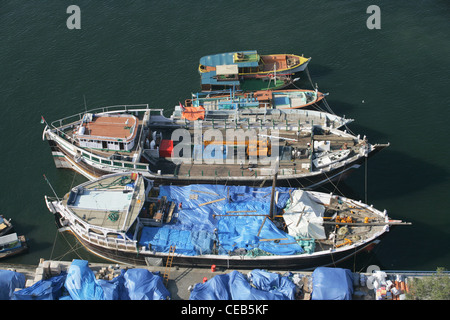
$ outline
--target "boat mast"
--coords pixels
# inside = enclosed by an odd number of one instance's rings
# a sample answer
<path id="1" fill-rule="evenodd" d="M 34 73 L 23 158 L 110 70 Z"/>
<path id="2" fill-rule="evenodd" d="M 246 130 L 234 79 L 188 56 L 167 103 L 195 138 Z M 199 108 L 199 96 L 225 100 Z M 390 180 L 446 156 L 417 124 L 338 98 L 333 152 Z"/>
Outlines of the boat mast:
<path id="1" fill-rule="evenodd" d="M 270 213 L 269 213 L 271 221 L 272 220 L 273 220 L 275 215 L 274 212 L 274 201 L 276 182 L 278 173 L 279 163 L 279 159 L 278 156 L 275 165 L 275 173 L 273 177 L 272 189 L 271 194 L 270 209 Z"/>

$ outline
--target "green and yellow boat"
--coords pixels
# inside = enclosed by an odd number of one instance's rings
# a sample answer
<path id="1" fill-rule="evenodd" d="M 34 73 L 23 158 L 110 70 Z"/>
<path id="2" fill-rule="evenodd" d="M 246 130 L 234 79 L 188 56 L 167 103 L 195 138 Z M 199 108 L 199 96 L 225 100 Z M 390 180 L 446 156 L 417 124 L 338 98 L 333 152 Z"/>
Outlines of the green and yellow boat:
<path id="1" fill-rule="evenodd" d="M 305 70 L 311 58 L 306 58 L 302 56 L 291 54 L 282 54 L 262 55 L 258 54 L 256 50 L 248 51 L 230 52 L 205 56 L 200 59 L 199 71 L 201 78 L 201 89 L 204 91 L 234 88 L 245 91 L 263 90 L 270 89 L 278 89 L 286 87 L 294 82 L 293 76 L 297 73 Z"/>

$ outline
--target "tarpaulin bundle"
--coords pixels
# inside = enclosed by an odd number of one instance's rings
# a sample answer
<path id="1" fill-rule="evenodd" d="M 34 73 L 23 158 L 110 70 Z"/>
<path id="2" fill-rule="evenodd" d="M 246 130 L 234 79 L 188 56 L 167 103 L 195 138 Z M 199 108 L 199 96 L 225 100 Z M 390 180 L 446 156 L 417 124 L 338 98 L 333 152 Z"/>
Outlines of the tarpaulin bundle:
<path id="1" fill-rule="evenodd" d="M 67 273 L 63 272 L 59 275 L 45 280 L 38 281 L 31 286 L 27 288 L 14 292 L 13 300 L 57 300 L 63 295 L 65 282 Z"/>
<path id="2" fill-rule="evenodd" d="M 194 286 L 190 296 L 190 300 L 293 300 L 295 296 L 295 292 L 296 288 L 295 284 L 286 277 L 282 277 L 278 274 L 256 269 L 251 272 L 249 279 L 240 272 L 236 271 L 226 274 L 217 275 L 204 283 L 199 283 Z"/>
<path id="3" fill-rule="evenodd" d="M 132 300 L 166 300 L 170 299 L 170 294 L 164 285 L 162 278 L 158 275 L 156 275 L 145 269 L 128 269 L 124 274 L 124 285 L 128 291 L 129 299 Z"/>
<path id="4" fill-rule="evenodd" d="M 243 248 L 247 250 L 251 250 L 257 248 L 272 254 L 283 255 L 289 255 L 302 253 L 303 249 L 297 243 L 294 238 L 276 227 L 274 223 L 261 214 L 269 213 L 270 205 L 271 204 L 253 201 L 247 201 L 236 203 L 230 203 L 225 206 L 226 212 L 249 211 L 255 211 L 255 214 L 242 215 L 238 213 L 228 215 L 219 219 L 218 228 L 218 233 L 220 249 L 219 253 L 225 254 L 231 252 L 237 248 Z"/>
<path id="5" fill-rule="evenodd" d="M 135 269 L 121 270 L 121 274 L 111 280 L 95 279 L 94 273 L 89 267 L 87 261 L 81 260 L 74 260 L 71 265 L 65 282 L 65 286 L 72 300 L 163 300 L 170 299 L 170 294 L 164 285 L 161 276 L 150 272 L 146 269 Z"/>
<path id="6" fill-rule="evenodd" d="M 349 269 L 320 267 L 314 270 L 312 277 L 313 286 L 311 300 L 351 300 L 353 293 L 353 274 Z"/>
<path id="7" fill-rule="evenodd" d="M 160 186 L 160 197 L 165 196 L 170 201 L 175 201 L 178 209 L 176 222 L 159 227 L 144 227 L 141 235 L 139 244 L 160 252 L 168 252 L 171 245 L 176 245 L 177 253 L 188 255 L 211 254 L 215 242 L 219 254 L 227 255 L 236 250 L 249 250 L 259 249 L 270 254 L 287 255 L 303 253 L 303 249 L 298 245 L 293 237 L 278 229 L 268 217 L 270 212 L 271 188 L 255 188 L 243 186 L 203 185 L 190 185 L 188 186 Z M 278 210 L 285 206 L 290 197 L 289 188 L 276 188 L 277 194 L 277 206 Z"/>
<path id="8" fill-rule="evenodd" d="M 65 283 L 65 287 L 73 300 L 104 300 L 103 290 L 100 284 L 96 280 L 94 274 L 88 265 L 88 261 L 74 259 L 69 268 Z"/>
<path id="9" fill-rule="evenodd" d="M 25 288 L 25 276 L 24 274 L 9 270 L 0 270 L 0 300 L 8 300 L 12 299 L 14 292 L 16 288 Z"/>

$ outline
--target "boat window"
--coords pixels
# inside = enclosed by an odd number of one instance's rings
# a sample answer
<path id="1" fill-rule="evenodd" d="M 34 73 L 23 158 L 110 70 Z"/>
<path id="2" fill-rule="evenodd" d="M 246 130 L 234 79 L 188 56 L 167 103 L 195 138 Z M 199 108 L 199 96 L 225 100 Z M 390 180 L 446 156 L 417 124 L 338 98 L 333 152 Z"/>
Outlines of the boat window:
<path id="1" fill-rule="evenodd" d="M 122 235 L 121 235 L 117 233 L 107 233 L 107 237 L 110 238 L 123 239 Z"/>
<path id="2" fill-rule="evenodd" d="M 75 225 L 79 227 L 80 227 L 85 230 L 85 226 L 79 222 L 80 221 L 75 220 Z"/>
<path id="3" fill-rule="evenodd" d="M 97 234 L 99 235 L 102 235 L 103 237 L 103 233 L 101 231 L 94 229 L 89 229 L 89 231 L 87 232 Z"/>

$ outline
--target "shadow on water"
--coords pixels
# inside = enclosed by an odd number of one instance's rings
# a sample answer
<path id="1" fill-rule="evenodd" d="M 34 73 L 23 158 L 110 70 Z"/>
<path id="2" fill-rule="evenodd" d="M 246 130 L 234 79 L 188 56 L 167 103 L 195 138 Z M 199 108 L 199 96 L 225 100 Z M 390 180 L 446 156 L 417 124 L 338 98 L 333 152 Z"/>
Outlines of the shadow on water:
<path id="1" fill-rule="evenodd" d="M 449 268 L 445 263 L 448 253 L 445 249 L 440 253 L 434 248 L 430 247 L 430 243 L 443 248 L 448 248 L 449 242 L 449 233 L 433 227 L 428 224 L 412 219 L 407 220 L 413 224 L 411 225 L 391 227 L 389 232 L 383 237 L 380 244 L 375 248 L 373 257 L 368 263 L 376 265 L 385 270 L 435 270 L 439 267 Z"/>
<path id="2" fill-rule="evenodd" d="M 367 172 L 368 188 L 371 201 L 382 199 L 395 198 L 410 195 L 423 189 L 443 183 L 449 179 L 449 175 L 446 168 L 435 165 L 388 147 L 367 160 Z M 358 200 L 364 200 L 365 172 L 364 165 L 352 172 L 349 176 L 342 180 L 324 185 L 319 190 L 325 192 L 334 192 L 337 188 L 344 196 Z"/>
<path id="3" fill-rule="evenodd" d="M 308 65 L 308 70 L 311 78 L 314 79 L 323 77 L 328 75 L 332 73 L 333 71 L 333 69 L 331 67 L 324 65 L 314 63 L 314 65 Z M 306 79 L 308 75 L 302 74 L 303 76 L 302 78 Z"/>
<path id="4" fill-rule="evenodd" d="M 357 109 L 356 105 L 341 101 L 333 99 L 330 99 L 332 93 L 330 93 L 330 97 L 327 97 L 326 100 L 327 103 L 331 109 L 336 115 L 347 118 L 348 119 L 355 119 L 354 123 L 356 123 L 358 119 L 356 119 L 352 111 Z M 321 105 L 322 109 L 323 108 L 325 107 Z M 320 88 L 319 86 L 319 90 L 320 92 Z M 328 92 L 323 92 L 326 93 Z"/>

